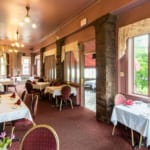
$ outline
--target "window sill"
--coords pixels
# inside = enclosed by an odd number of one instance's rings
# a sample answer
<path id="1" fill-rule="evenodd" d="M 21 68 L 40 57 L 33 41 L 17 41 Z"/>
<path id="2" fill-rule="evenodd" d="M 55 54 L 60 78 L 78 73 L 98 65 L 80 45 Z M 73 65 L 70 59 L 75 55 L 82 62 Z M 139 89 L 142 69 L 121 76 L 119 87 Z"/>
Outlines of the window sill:
<path id="1" fill-rule="evenodd" d="M 146 102 L 150 101 L 150 97 L 141 95 L 133 94 L 127 94 L 126 97 L 129 98 L 133 99 L 134 100 L 141 100 L 145 102 Z"/>

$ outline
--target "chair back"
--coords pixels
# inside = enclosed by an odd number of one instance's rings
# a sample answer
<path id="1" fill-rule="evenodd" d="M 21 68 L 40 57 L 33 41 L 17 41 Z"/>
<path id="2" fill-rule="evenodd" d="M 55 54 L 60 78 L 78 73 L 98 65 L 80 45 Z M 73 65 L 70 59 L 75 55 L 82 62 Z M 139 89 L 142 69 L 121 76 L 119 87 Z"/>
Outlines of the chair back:
<path id="1" fill-rule="evenodd" d="M 33 119 L 35 119 L 37 113 L 38 103 L 38 95 L 34 95 L 32 100 L 31 109 Z"/>
<path id="2" fill-rule="evenodd" d="M 39 78 L 38 81 L 39 82 L 44 82 L 44 79 L 43 78 Z"/>
<path id="3" fill-rule="evenodd" d="M 71 92 L 71 87 L 69 86 L 64 86 L 61 91 L 61 95 L 63 100 L 68 100 L 70 96 Z"/>
<path id="4" fill-rule="evenodd" d="M 25 86 L 28 93 L 32 93 L 31 92 L 33 89 L 32 83 L 28 82 L 26 82 Z"/>
<path id="5" fill-rule="evenodd" d="M 117 105 L 125 103 L 126 99 L 126 97 L 122 94 L 116 94 L 115 99 L 115 105 Z"/>
<path id="6" fill-rule="evenodd" d="M 28 81 L 28 83 L 32 83 L 32 81 L 30 80 L 26 80 L 26 84 Z"/>
<path id="7" fill-rule="evenodd" d="M 27 93 L 26 92 L 28 91 L 24 90 L 21 95 L 22 102 L 23 101 L 24 101 Z"/>
<path id="8" fill-rule="evenodd" d="M 34 126 L 30 129 L 27 131 L 22 140 L 20 146 L 20 150 L 59 150 L 59 140 L 58 136 L 56 132 L 51 126 L 47 125 L 37 125 L 35 126 Z"/>
<path id="9" fill-rule="evenodd" d="M 32 115 L 33 119 L 35 119 L 37 113 L 38 101 L 38 95 L 35 95 L 33 96 L 29 94 L 28 93 L 24 101 L 25 105 L 26 104 L 30 111 Z"/>

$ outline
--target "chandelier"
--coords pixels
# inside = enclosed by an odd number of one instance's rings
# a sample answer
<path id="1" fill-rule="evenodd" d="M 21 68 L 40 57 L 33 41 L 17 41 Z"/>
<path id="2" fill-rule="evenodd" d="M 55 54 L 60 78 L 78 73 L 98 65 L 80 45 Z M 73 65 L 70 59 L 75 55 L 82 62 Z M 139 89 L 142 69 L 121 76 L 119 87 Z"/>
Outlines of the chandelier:
<path id="1" fill-rule="evenodd" d="M 30 23 L 32 28 L 37 28 L 37 25 L 34 23 L 33 23 L 29 13 L 30 9 L 30 6 L 28 5 L 26 5 L 25 9 L 26 7 L 26 15 L 24 19 L 22 20 L 24 21 L 19 22 L 19 26 L 21 26 L 21 27 L 25 25 L 25 24 L 29 24 Z"/>
<path id="2" fill-rule="evenodd" d="M 19 41 L 19 31 L 17 29 L 16 34 L 16 41 L 14 41 L 11 45 L 9 49 L 9 52 L 18 52 L 19 47 L 20 48 L 23 48 L 24 46 L 24 44 L 20 42 Z"/>

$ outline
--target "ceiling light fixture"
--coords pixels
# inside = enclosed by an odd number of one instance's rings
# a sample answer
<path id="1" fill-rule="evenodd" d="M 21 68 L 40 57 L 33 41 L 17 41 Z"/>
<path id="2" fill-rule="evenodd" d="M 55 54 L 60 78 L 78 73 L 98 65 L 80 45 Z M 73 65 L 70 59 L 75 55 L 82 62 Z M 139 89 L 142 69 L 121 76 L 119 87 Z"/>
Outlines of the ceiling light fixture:
<path id="1" fill-rule="evenodd" d="M 26 6 L 26 9 L 27 13 L 24 19 L 25 22 L 28 23 L 31 21 L 29 13 L 30 9 L 30 6 Z"/>
<path id="2" fill-rule="evenodd" d="M 27 5 L 26 5 L 25 9 L 26 7 L 26 12 L 27 12 L 25 17 L 23 21 L 19 22 L 19 26 L 22 27 L 23 27 L 26 22 L 28 24 L 31 23 L 31 25 L 32 28 L 37 28 L 37 26 L 34 22 L 33 24 L 29 13 L 30 9 L 30 7 L 31 6 Z"/>
<path id="3" fill-rule="evenodd" d="M 24 44 L 19 42 L 19 31 L 17 29 L 16 34 L 16 41 L 12 43 L 10 48 L 9 51 L 10 52 L 18 52 L 18 48 L 23 48 L 24 46 Z"/>

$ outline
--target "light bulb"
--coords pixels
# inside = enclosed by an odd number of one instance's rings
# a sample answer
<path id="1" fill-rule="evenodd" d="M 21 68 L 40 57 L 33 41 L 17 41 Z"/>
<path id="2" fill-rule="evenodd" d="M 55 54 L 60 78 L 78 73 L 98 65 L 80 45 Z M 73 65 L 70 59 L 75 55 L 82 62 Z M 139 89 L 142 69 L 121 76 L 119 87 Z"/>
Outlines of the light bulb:
<path id="1" fill-rule="evenodd" d="M 19 22 L 19 26 L 21 26 L 21 27 L 25 24 L 22 22 L 23 21 Z"/>
<path id="2" fill-rule="evenodd" d="M 36 24 L 32 24 L 32 28 L 37 28 L 37 25 Z"/>
<path id="3" fill-rule="evenodd" d="M 28 16 L 26 16 L 24 20 L 27 24 L 28 23 L 30 22 L 30 17 Z"/>
<path id="4" fill-rule="evenodd" d="M 22 49 L 24 46 L 24 44 L 21 44 Z"/>
<path id="5" fill-rule="evenodd" d="M 12 49 L 9 49 L 10 54 L 12 51 Z"/>
<path id="6" fill-rule="evenodd" d="M 16 44 L 16 47 L 20 47 L 19 43 L 18 42 L 14 43 Z"/>
<path id="7" fill-rule="evenodd" d="M 16 49 L 13 51 L 16 53 L 19 51 Z"/>

